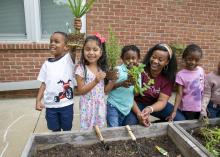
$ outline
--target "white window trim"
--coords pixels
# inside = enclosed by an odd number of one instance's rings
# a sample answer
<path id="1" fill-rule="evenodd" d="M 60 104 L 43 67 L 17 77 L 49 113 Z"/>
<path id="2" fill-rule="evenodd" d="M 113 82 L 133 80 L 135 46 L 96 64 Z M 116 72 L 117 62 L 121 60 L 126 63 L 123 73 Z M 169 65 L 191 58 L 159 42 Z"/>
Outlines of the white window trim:
<path id="1" fill-rule="evenodd" d="M 40 0 L 24 0 L 24 4 L 25 20 L 26 29 L 27 37 L 26 39 L 23 38 L 18 36 L 12 35 L 10 35 L 14 37 L 7 36 L 8 38 L 1 36 L 1 33 L 0 36 L 0 42 L 39 42 L 49 42 L 49 39 L 42 39 L 41 36 L 41 25 Z M 85 15 L 81 18 L 82 22 L 82 27 L 80 31 L 82 33 L 86 33 L 86 15 Z M 85 3 L 85 0 L 84 1 Z"/>
<path id="2" fill-rule="evenodd" d="M 38 41 L 42 40 L 41 39 L 41 29 L 40 12 L 40 1 L 38 0 L 24 0 L 25 18 L 26 24 L 27 40 L 39 42 Z"/>

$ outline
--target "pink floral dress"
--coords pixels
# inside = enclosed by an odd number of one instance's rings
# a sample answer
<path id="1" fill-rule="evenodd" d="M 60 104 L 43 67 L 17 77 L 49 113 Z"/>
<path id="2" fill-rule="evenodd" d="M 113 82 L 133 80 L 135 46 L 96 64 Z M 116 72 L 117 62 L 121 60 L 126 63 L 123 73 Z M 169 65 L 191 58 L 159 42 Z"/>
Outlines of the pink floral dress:
<path id="1" fill-rule="evenodd" d="M 79 103 L 80 107 L 80 126 L 81 130 L 85 130 L 92 129 L 94 125 L 98 125 L 99 127 L 103 127 L 105 126 L 106 116 L 106 106 L 104 96 L 105 96 L 104 89 L 104 80 L 102 80 L 89 92 L 84 95 L 82 95 L 81 94 Z M 95 79 L 96 76 L 86 67 L 86 75 L 85 84 L 87 84 Z M 83 66 L 78 66 L 76 70 L 75 74 L 85 78 L 85 75 Z"/>

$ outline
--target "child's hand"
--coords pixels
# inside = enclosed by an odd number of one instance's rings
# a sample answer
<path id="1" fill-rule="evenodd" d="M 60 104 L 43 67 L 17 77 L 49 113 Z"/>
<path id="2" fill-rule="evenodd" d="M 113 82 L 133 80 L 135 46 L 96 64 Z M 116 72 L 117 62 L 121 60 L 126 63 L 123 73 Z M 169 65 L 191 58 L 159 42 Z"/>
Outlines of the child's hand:
<path id="1" fill-rule="evenodd" d="M 170 122 L 173 121 L 173 120 L 176 116 L 176 112 L 173 112 L 165 119 Z"/>
<path id="2" fill-rule="evenodd" d="M 96 79 L 94 80 L 98 83 L 106 77 L 106 73 L 102 71 L 100 71 L 96 74 Z"/>
<path id="3" fill-rule="evenodd" d="M 45 106 L 40 102 L 36 102 L 36 104 L 35 109 L 39 111 L 41 111 Z"/>
<path id="4" fill-rule="evenodd" d="M 132 84 L 130 80 L 126 80 L 122 82 L 121 86 L 126 87 L 124 88 L 129 88 Z"/>

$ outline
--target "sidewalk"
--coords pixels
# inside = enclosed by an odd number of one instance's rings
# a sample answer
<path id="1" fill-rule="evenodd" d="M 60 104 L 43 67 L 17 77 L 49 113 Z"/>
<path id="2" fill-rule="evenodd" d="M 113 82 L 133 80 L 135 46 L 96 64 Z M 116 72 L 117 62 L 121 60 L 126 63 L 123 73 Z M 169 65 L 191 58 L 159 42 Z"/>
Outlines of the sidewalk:
<path id="1" fill-rule="evenodd" d="M 46 124 L 45 115 L 45 110 L 41 112 L 35 110 L 35 98 L 27 98 L 21 99 L 23 98 L 19 99 L 0 99 L 0 153 L 0 157 L 20 157 L 20 156 L 29 137 L 32 132 L 37 133 L 50 132 L 47 128 Z M 78 103 L 79 101 L 79 97 L 75 97 L 74 100 L 75 100 L 74 107 L 74 113 L 73 130 L 79 130 L 79 107 Z M 174 99 L 174 93 L 172 97 L 170 100 L 172 103 Z M 151 120 L 154 120 L 153 116 Z"/>
<path id="2" fill-rule="evenodd" d="M 27 141 L 31 133 L 36 133 L 51 132 L 51 131 L 47 129 L 45 117 L 45 110 L 43 110 L 41 114 L 41 112 L 35 110 L 35 98 L 26 98 L 22 99 L 0 99 L 0 153 L 0 157 L 20 157 L 20 156 Z M 78 106 L 80 105 L 75 104 L 74 107 L 74 113 L 75 111 L 73 126 L 73 130 L 79 130 L 79 111 Z M 79 97 L 76 97 L 76 102 L 78 102 Z"/>

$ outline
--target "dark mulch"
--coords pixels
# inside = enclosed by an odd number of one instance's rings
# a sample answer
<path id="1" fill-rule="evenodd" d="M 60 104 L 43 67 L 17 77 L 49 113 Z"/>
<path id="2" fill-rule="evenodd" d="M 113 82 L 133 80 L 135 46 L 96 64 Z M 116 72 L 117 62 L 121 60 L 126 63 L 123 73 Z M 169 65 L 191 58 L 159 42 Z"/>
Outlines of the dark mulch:
<path id="1" fill-rule="evenodd" d="M 69 144 L 63 144 L 57 145 L 47 149 L 43 146 L 38 147 L 36 152 L 34 156 L 37 157 L 139 157 L 140 155 L 137 150 L 138 150 L 134 141 L 129 140 L 127 141 L 115 141 L 106 143 L 107 147 L 108 145 L 108 151 L 107 149 L 103 149 L 103 145 L 101 143 L 97 143 L 92 145 L 82 146 L 76 146 Z M 173 142 L 166 136 L 158 136 L 160 137 L 150 138 L 142 138 L 137 140 L 138 145 L 140 149 L 144 154 L 144 156 L 149 157 L 162 157 L 163 155 L 159 153 L 155 146 L 158 145 L 158 146 L 163 148 L 169 153 L 169 157 L 176 157 L 181 154 L 180 152 Z"/>

